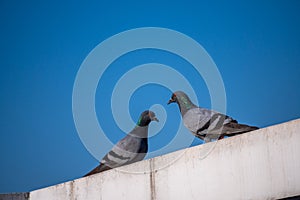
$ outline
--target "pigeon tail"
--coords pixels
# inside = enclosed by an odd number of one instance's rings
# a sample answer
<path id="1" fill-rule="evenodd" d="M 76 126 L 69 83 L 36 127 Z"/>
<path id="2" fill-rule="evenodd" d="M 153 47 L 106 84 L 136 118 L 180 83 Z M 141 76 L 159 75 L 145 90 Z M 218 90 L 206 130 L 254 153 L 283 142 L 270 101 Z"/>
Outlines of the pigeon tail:
<path id="1" fill-rule="evenodd" d="M 223 130 L 222 132 L 227 136 L 232 136 L 236 135 L 241 134 L 252 131 L 259 129 L 258 127 L 246 125 L 244 124 L 239 124 L 235 122 L 232 122 L 228 123 L 223 126 Z"/>
<path id="2" fill-rule="evenodd" d="M 98 173 L 111 169 L 113 169 L 101 163 L 100 164 L 100 165 L 95 168 L 85 175 L 82 177 L 85 177 Z"/>

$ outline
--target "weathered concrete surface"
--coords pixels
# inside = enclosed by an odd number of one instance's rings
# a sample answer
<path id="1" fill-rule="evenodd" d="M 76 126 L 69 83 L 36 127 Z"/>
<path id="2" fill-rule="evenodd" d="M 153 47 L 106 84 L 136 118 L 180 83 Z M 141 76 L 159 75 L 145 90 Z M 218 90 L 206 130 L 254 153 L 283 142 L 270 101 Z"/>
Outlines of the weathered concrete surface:
<path id="1" fill-rule="evenodd" d="M 0 194 L 0 200 L 28 200 L 29 198 L 29 193 L 12 193 L 8 194 Z"/>
<path id="2" fill-rule="evenodd" d="M 300 195 L 300 120 L 295 120 L 289 122 L 255 131 L 216 142 L 198 146 L 151 159 L 108 171 L 88 177 L 46 188 L 34 191 L 30 193 L 30 200 L 50 200 L 54 199 L 58 200 L 117 199 L 201 199 L 278 199 Z M 208 149 L 210 153 L 206 155 Z"/>
<path id="3" fill-rule="evenodd" d="M 118 170 L 110 170 L 102 173 L 79 179 L 74 181 L 68 182 L 31 192 L 31 196 L 30 200 L 76 200 L 87 200 L 110 199 L 108 200 L 117 199 L 141 199 L 145 200 L 150 199 L 151 194 L 150 185 L 150 179 L 148 175 L 143 173 L 134 174 L 120 171 Z M 146 159 L 146 161 L 136 163 L 132 165 L 124 166 L 123 170 L 128 171 L 132 171 L 135 169 L 142 171 L 149 171 L 150 161 Z"/>
<path id="4" fill-rule="evenodd" d="M 156 174 L 156 188 L 157 199 L 182 199 L 186 197 L 189 199 L 197 199 L 201 197 L 205 199 L 275 199 L 300 195 L 300 120 L 294 121 L 274 126 L 220 141 L 209 155 L 203 160 L 198 159 L 199 154 L 205 145 L 192 148 L 185 152 L 185 156 L 165 170 L 158 171 Z M 159 163 L 164 157 L 154 160 L 155 163 Z"/>

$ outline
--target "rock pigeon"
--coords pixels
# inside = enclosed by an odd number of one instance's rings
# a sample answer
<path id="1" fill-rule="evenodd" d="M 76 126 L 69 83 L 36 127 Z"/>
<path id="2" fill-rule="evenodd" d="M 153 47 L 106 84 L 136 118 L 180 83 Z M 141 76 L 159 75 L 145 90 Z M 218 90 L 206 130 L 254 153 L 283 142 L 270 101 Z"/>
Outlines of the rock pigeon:
<path id="1" fill-rule="evenodd" d="M 189 98 L 183 91 L 178 91 L 173 93 L 171 98 L 168 103 L 168 104 L 176 102 L 178 104 L 182 117 L 184 125 L 189 129 L 192 134 L 206 142 L 210 142 L 214 140 L 223 138 L 225 136 L 232 136 L 243 133 L 258 129 L 258 127 L 251 126 L 240 124 L 232 118 L 226 115 L 214 111 L 199 107 L 193 104 Z"/>
<path id="2" fill-rule="evenodd" d="M 143 160 L 147 153 L 148 149 L 148 126 L 151 121 L 160 121 L 156 117 L 154 112 L 146 110 L 141 114 L 136 126 L 135 126 L 131 132 L 130 132 L 113 147 L 111 151 L 107 153 L 101 161 L 99 166 L 98 166 L 87 174 L 84 176 L 87 176 L 107 170 Z"/>

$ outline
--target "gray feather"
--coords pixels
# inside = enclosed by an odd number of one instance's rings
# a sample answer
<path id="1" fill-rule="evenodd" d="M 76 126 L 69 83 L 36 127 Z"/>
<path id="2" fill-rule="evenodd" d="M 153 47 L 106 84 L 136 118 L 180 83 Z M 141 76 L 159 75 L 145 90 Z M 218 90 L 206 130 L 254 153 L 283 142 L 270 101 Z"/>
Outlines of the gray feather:
<path id="1" fill-rule="evenodd" d="M 182 116 L 184 125 L 191 131 L 192 135 L 193 134 L 201 139 L 204 139 L 209 134 L 212 139 L 216 139 L 223 133 L 222 131 L 222 127 L 226 124 L 235 121 L 235 120 L 230 117 L 217 112 L 202 108 L 196 107 L 198 108 L 193 108 L 187 111 L 183 117 Z"/>
<path id="2" fill-rule="evenodd" d="M 148 124 L 153 120 L 158 121 L 155 116 L 153 112 L 149 111 L 141 113 L 142 114 L 138 123 L 142 124 L 141 126 L 137 125 L 122 139 L 104 156 L 100 163 L 101 164 L 84 176 L 87 176 L 104 171 L 110 169 L 133 163 L 139 161 L 143 160 L 147 153 L 148 149 Z"/>
<path id="3" fill-rule="evenodd" d="M 231 136 L 247 132 L 258 129 L 257 127 L 240 124 L 232 118 L 226 115 L 214 111 L 199 107 L 193 104 L 189 98 L 185 93 L 181 91 L 176 91 L 172 96 L 168 103 L 176 102 L 178 104 L 182 117 L 184 125 L 189 129 L 191 133 L 197 137 L 206 141 L 207 142 L 217 139 L 221 136 L 221 137 L 226 136 Z"/>

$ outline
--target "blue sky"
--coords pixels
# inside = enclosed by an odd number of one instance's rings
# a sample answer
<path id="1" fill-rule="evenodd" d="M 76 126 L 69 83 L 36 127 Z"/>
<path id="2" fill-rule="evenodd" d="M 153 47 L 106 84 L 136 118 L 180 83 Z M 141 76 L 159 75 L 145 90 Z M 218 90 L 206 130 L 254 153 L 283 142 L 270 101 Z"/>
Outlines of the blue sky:
<path id="1" fill-rule="evenodd" d="M 300 26 L 299 1 L 271 0 L 273 1 L 225 1 L 204 3 L 200 1 L 144 2 L 136 1 L 124 2 L 92 1 L 88 3 L 81 1 L 40 1 L 1 1 L 0 6 L 0 49 L 1 55 L 0 64 L 0 109 L 1 113 L 0 128 L 0 193 L 27 191 L 75 179 L 80 177 L 97 165 L 97 160 L 89 153 L 81 142 L 74 124 L 72 112 L 72 96 L 73 86 L 77 72 L 86 56 L 102 41 L 120 32 L 134 28 L 154 26 L 172 29 L 188 35 L 203 46 L 217 65 L 224 82 L 227 98 L 227 114 L 244 123 L 263 127 L 283 122 L 300 117 L 300 92 L 299 88 L 300 66 Z M 98 87 L 96 94 L 96 109 L 98 118 L 103 129 L 112 142 L 116 142 L 125 135 L 114 122 L 110 108 L 111 92 L 116 81 L 127 71 L 137 65 L 153 62 L 161 63 L 171 66 L 187 77 L 195 89 L 200 105 L 209 108 L 211 103 L 209 93 L 203 80 L 185 60 L 171 53 L 159 50 L 149 49 L 129 53 L 116 60 L 102 76 L 100 82 L 105 87 Z M 180 122 L 180 115 L 176 105 L 165 105 L 172 93 L 168 89 L 159 85 L 152 84 L 141 87 L 131 96 L 129 108 L 133 120 L 137 120 L 140 113 L 154 104 L 162 104 L 168 115 L 165 125 L 156 136 L 150 139 L 150 149 L 155 150 L 160 148 L 173 138 Z M 202 144 L 197 138 L 192 145 Z"/>

